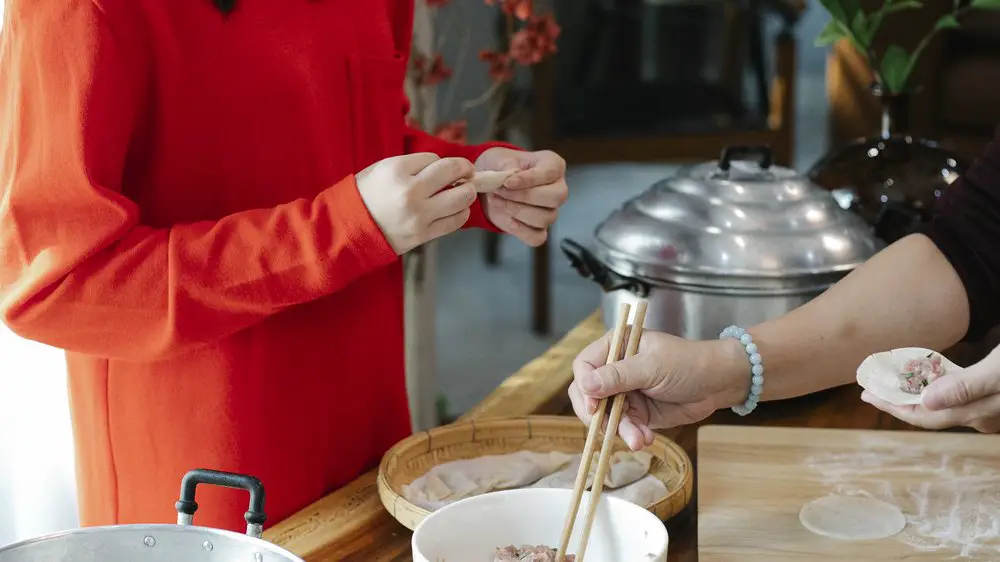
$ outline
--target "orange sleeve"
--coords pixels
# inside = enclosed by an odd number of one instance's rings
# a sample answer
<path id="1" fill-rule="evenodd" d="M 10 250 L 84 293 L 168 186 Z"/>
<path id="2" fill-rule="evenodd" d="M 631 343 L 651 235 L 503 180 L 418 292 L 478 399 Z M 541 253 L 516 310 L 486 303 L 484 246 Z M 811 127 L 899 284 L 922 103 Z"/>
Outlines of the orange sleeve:
<path id="1" fill-rule="evenodd" d="M 80 353 L 130 360 L 151 360 L 177 353 L 230 335 L 286 308 L 330 294 L 372 270 L 398 259 L 361 201 L 352 175 L 310 200 L 298 200 L 273 208 L 242 212 L 213 221 L 157 229 L 143 224 L 139 207 L 122 194 L 121 180 L 130 137 L 141 105 L 143 73 L 129 49 L 119 45 L 101 14 L 90 1 L 31 2 L 31 15 L 8 14 L 0 43 L 0 294 L 0 314 L 11 330 L 27 338 Z"/>

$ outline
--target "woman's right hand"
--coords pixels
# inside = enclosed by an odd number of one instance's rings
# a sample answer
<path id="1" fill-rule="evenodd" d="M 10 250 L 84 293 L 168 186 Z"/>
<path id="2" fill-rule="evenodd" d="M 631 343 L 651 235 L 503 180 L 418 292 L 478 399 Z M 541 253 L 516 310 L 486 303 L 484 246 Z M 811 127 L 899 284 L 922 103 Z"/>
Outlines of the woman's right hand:
<path id="1" fill-rule="evenodd" d="M 625 392 L 628 400 L 617 432 L 634 451 L 652 444 L 654 436 L 652 430 L 694 423 L 702 420 L 718 409 L 741 403 L 749 390 L 750 381 L 749 364 L 743 347 L 734 340 L 692 341 L 653 331 L 643 331 L 637 355 L 605 365 L 612 336 L 610 332 L 583 350 L 573 363 L 574 378 L 569 391 L 575 413 L 584 423 L 589 423 L 600 399 Z"/>
<path id="2" fill-rule="evenodd" d="M 385 159 L 375 163 L 356 175 L 358 190 L 366 207 L 392 248 L 399 256 L 422 244 L 460 229 L 470 217 L 470 208 L 477 196 L 474 187 L 469 184 L 447 188 L 460 179 L 470 179 L 475 173 L 475 166 L 464 158 L 440 158 L 432 153 L 415 153 Z"/>

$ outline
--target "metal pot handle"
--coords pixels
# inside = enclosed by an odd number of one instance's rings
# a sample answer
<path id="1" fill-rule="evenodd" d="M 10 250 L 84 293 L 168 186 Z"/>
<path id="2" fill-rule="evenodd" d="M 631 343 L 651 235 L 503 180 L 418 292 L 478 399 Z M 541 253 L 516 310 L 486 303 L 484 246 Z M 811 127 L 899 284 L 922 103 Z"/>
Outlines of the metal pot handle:
<path id="1" fill-rule="evenodd" d="M 560 244 L 560 248 L 569 260 L 571 265 L 582 277 L 592 279 L 606 292 L 618 290 L 628 290 L 640 297 L 647 297 L 652 289 L 648 284 L 641 280 L 621 275 L 608 268 L 590 251 L 578 243 L 570 239 L 563 239 Z"/>
<path id="2" fill-rule="evenodd" d="M 728 172 L 731 166 L 732 161 L 751 156 L 756 156 L 759 161 L 760 168 L 764 170 L 769 169 L 773 163 L 773 153 L 771 148 L 766 145 L 757 145 L 755 146 L 729 146 L 723 149 L 721 155 L 718 166 L 721 171 Z"/>
<path id="3" fill-rule="evenodd" d="M 174 506 L 178 514 L 177 525 L 192 525 L 194 514 L 198 508 L 195 498 L 196 487 L 200 484 L 205 484 L 245 490 L 249 492 L 250 498 L 249 508 L 244 517 L 247 523 L 246 534 L 254 538 L 261 538 L 263 527 L 266 517 L 264 510 L 265 493 L 262 483 L 255 477 L 244 475 L 205 469 L 194 469 L 185 474 L 182 480 L 179 499 Z"/>

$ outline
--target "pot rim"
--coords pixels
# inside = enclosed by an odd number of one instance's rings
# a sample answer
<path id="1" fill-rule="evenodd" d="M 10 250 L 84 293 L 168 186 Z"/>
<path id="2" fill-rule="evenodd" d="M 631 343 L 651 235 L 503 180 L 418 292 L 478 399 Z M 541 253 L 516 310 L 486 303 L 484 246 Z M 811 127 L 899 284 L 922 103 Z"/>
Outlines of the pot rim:
<path id="1" fill-rule="evenodd" d="M 159 532 L 178 533 L 197 535 L 202 539 L 209 537 L 220 537 L 246 543 L 250 546 L 259 550 L 282 556 L 292 562 L 302 562 L 302 559 L 289 551 L 269 541 L 229 530 L 195 525 L 161 524 L 123 524 L 121 525 L 108 525 L 68 529 L 25 539 L 0 547 L 0 555 L 7 553 L 12 553 L 32 545 L 54 541 L 70 536 L 105 535 L 111 532 L 142 532 L 155 533 Z"/>
<path id="2" fill-rule="evenodd" d="M 595 255 L 607 267 L 620 275 L 640 279 L 647 283 L 655 285 L 668 285 L 755 290 L 800 288 L 801 287 L 829 286 L 865 262 L 844 264 L 826 268 L 812 268 L 792 269 L 771 273 L 736 269 L 722 270 L 716 268 L 664 266 L 660 264 L 639 262 L 625 253 L 597 242 Z"/>

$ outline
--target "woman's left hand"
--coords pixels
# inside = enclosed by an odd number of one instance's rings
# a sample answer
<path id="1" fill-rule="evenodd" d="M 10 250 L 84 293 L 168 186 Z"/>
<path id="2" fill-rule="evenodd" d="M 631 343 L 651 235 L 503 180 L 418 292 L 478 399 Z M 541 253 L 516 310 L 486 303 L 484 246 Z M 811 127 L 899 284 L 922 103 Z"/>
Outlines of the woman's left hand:
<path id="1" fill-rule="evenodd" d="M 1000 433 L 1000 347 L 996 347 L 984 360 L 954 374 L 946 374 L 932 382 L 922 393 L 922 405 L 908 406 L 896 406 L 880 400 L 867 391 L 862 392 L 863 400 L 909 424 L 929 429 L 941 429 L 959 426 L 966 426 L 983 433 Z"/>
<path id="2" fill-rule="evenodd" d="M 502 171 L 514 169 L 520 170 L 508 177 L 503 186 L 495 192 L 482 196 L 483 208 L 488 219 L 501 230 L 515 236 L 526 244 L 533 247 L 539 246 L 547 240 L 548 229 L 556 220 L 559 208 L 567 199 L 568 189 L 565 179 L 566 163 L 559 155 L 551 151 L 524 152 L 501 147 L 487 149 L 476 161 L 476 169 Z"/>

